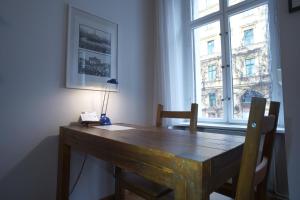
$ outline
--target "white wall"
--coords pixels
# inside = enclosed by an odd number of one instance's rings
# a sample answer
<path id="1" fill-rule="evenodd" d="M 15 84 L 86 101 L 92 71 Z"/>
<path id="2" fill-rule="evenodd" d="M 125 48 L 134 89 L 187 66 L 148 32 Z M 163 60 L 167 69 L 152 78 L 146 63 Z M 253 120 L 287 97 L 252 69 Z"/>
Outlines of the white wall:
<path id="1" fill-rule="evenodd" d="M 291 200 L 298 200 L 300 197 L 300 192 L 299 188 L 300 182 L 300 175 L 299 171 L 300 167 L 300 158 L 299 154 L 300 148 L 300 112 L 299 89 L 300 61 L 300 11 L 292 14 L 288 14 L 288 1 L 277 0 L 277 4 L 279 24 L 280 44 L 280 48 L 282 64 L 283 87 L 284 99 L 285 116 L 286 138 L 286 145 L 288 164 L 289 191 Z"/>
<path id="2" fill-rule="evenodd" d="M 65 88 L 65 81 L 67 9 L 68 0 L 0 0 L 0 7 L 0 131 L 0 199 L 11 200 L 17 199 L 40 200 L 55 200 L 56 186 L 57 156 L 57 138 L 59 126 L 68 124 L 77 120 L 80 112 L 95 110 L 99 112 L 100 103 L 102 92 L 73 90 Z M 72 4 L 81 9 L 112 21 L 119 24 L 119 44 L 118 55 L 120 92 L 112 95 L 108 112 L 113 122 L 123 122 L 139 124 L 150 124 L 152 119 L 153 51 L 154 4 L 152 0 L 73 0 Z M 109 194 L 113 191 L 113 179 L 111 173 L 111 166 L 94 158 L 89 157 L 81 180 L 71 199 L 96 199 Z M 71 180 L 73 181 L 79 169 L 82 158 L 82 153 L 73 153 Z"/>

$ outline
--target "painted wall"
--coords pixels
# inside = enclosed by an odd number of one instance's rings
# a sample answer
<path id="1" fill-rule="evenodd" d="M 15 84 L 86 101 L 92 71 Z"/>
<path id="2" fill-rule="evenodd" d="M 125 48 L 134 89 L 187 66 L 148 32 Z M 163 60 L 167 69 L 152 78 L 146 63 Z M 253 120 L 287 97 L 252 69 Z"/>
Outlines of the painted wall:
<path id="1" fill-rule="evenodd" d="M 300 158 L 299 154 L 300 148 L 299 141 L 300 143 L 300 112 L 299 89 L 300 61 L 299 62 L 300 54 L 300 11 L 292 14 L 288 13 L 288 1 L 277 0 L 277 5 L 279 24 L 280 46 L 282 69 L 285 116 L 286 138 L 286 145 L 288 166 L 289 191 L 291 200 L 298 200 L 300 197 L 300 192 L 299 188 L 300 182 L 300 176 L 299 172 L 300 166 Z"/>
<path id="2" fill-rule="evenodd" d="M 77 121 L 80 111 L 99 111 L 100 107 L 101 92 L 65 89 L 65 76 L 67 25 L 67 0 L 0 0 L 0 7 L 0 157 L 0 199 L 13 200 L 17 199 L 44 200 L 54 200 L 56 192 L 57 152 L 57 138 L 59 126 L 68 124 L 73 121 Z M 153 63 L 153 51 L 154 4 L 152 0 L 70 0 L 73 5 L 83 10 L 118 23 L 119 27 L 119 46 L 118 55 L 120 92 L 112 95 L 108 112 L 113 122 L 124 122 L 138 124 L 150 124 L 152 119 Z M 112 167 L 106 163 L 89 156 L 77 189 L 73 193 L 71 199 L 96 199 L 109 194 L 113 191 L 113 180 L 111 172 Z M 80 152 L 73 152 L 72 161 L 71 182 L 73 182 L 80 167 L 83 156 Z"/>

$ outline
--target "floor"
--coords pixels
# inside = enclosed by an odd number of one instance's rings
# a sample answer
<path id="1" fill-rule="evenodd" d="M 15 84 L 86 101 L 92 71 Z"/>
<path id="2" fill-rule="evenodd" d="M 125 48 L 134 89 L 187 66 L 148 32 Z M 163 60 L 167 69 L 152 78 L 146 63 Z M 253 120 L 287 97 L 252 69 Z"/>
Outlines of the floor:
<path id="1" fill-rule="evenodd" d="M 144 199 L 138 196 L 133 193 L 130 192 L 126 192 L 125 200 L 144 200 Z M 213 200 L 227 200 L 231 198 L 225 198 L 225 199 L 222 197 L 218 196 L 214 196 Z M 269 197 L 269 199 L 267 200 L 282 200 L 284 199 L 279 199 L 275 197 Z"/>
<path id="2" fill-rule="evenodd" d="M 126 192 L 125 196 L 125 200 L 144 200 L 144 199 L 138 196 L 133 193 L 129 192 Z M 218 195 L 214 195 L 212 199 L 211 197 L 211 200 L 231 200 L 231 198 L 226 197 L 222 196 L 222 197 Z"/>

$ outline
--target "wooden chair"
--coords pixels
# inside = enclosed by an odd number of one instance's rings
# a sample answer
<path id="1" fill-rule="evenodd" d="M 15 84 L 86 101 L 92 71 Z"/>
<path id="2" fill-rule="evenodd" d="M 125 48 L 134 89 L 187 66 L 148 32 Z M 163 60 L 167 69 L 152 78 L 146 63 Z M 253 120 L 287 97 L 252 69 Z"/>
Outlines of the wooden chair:
<path id="1" fill-rule="evenodd" d="M 247 200 L 254 199 L 265 200 L 266 199 L 267 180 L 270 167 L 274 141 L 278 120 L 280 102 L 271 102 L 268 116 L 264 117 L 265 99 L 259 98 L 253 98 L 252 100 L 246 135 L 241 164 L 236 191 L 234 185 L 235 184 L 226 184 L 217 191 L 221 193 L 236 199 L 237 200 Z M 258 165 L 257 164 L 260 141 L 261 133 L 265 134 L 262 156 Z M 230 199 L 224 196 L 214 192 L 209 199 Z"/>
<path id="2" fill-rule="evenodd" d="M 191 111 L 164 111 L 163 109 L 163 105 L 159 104 L 158 105 L 157 110 L 156 125 L 157 127 L 161 127 L 163 118 L 176 118 L 185 119 L 189 119 L 190 121 L 189 129 L 192 131 L 196 131 L 197 127 L 197 120 L 198 108 L 198 104 L 194 103 L 192 104 L 191 105 Z"/>
<path id="3" fill-rule="evenodd" d="M 124 199 L 124 188 L 146 199 L 152 200 L 157 199 L 172 191 L 171 189 L 158 184 L 148 180 L 142 177 L 130 172 L 122 171 L 120 167 L 116 167 L 116 178 L 115 195 L 115 199 Z M 162 127 L 162 118 L 175 118 L 190 119 L 190 125 L 189 127 L 191 131 L 196 131 L 197 127 L 197 123 L 198 105 L 196 104 L 191 104 L 191 111 L 164 111 L 163 106 L 159 104 L 157 108 L 157 112 L 156 125 L 158 127 Z"/>

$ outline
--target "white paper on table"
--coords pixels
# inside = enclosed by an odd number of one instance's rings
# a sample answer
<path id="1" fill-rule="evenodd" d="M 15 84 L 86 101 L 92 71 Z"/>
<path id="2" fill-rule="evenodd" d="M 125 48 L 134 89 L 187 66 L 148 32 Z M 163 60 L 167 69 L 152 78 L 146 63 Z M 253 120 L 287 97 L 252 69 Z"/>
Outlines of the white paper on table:
<path id="1" fill-rule="evenodd" d="M 104 126 L 94 126 L 92 127 L 96 128 L 112 131 L 117 131 L 126 130 L 135 129 L 135 128 L 123 126 L 117 125 L 106 125 Z"/>

